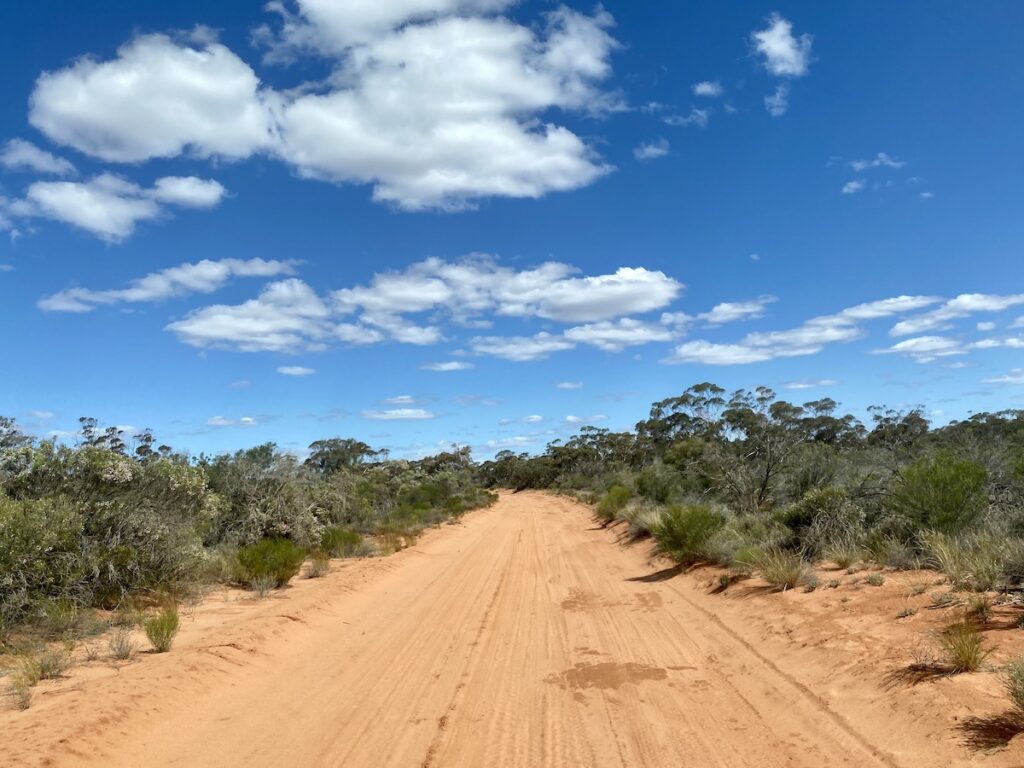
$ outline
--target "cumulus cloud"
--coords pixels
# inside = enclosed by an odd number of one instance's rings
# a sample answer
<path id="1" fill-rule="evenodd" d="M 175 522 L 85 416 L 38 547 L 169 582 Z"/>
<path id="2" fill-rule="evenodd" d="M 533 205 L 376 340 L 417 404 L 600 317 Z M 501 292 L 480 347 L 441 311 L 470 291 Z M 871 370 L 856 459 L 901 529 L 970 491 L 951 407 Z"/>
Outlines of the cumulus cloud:
<path id="1" fill-rule="evenodd" d="M 724 90 L 720 82 L 716 81 L 703 81 L 693 84 L 692 89 L 694 95 L 706 97 L 718 97 L 722 95 Z"/>
<path id="2" fill-rule="evenodd" d="M 363 419 L 382 421 L 417 421 L 434 419 L 436 417 L 434 413 L 425 409 L 407 408 L 399 408 L 387 410 L 367 410 L 362 412 Z"/>
<path id="3" fill-rule="evenodd" d="M 566 423 L 575 425 L 582 424 L 590 424 L 607 420 L 608 416 L 601 414 L 596 414 L 594 415 L 582 417 L 574 415 L 568 415 L 564 418 Z"/>
<path id="4" fill-rule="evenodd" d="M 572 342 L 589 344 L 610 352 L 618 352 L 626 347 L 673 340 L 674 336 L 665 326 L 644 322 L 629 318 L 623 318 L 615 322 L 606 321 L 569 328 L 564 333 L 564 338 Z"/>
<path id="5" fill-rule="evenodd" d="M 295 278 L 272 283 L 265 287 L 258 297 L 238 305 L 214 305 L 193 311 L 181 320 L 169 324 L 165 327 L 186 344 L 197 347 L 225 347 L 254 352 L 259 351 L 292 352 L 323 349 L 332 332 L 329 321 L 330 312 L 327 306 L 309 286 L 300 280 Z"/>
<path id="6" fill-rule="evenodd" d="M 473 369 L 475 366 L 470 363 L 462 361 L 449 361 L 445 362 L 431 363 L 421 366 L 421 369 L 436 372 L 453 372 Z"/>
<path id="7" fill-rule="evenodd" d="M 852 180 L 843 185 L 841 189 L 842 194 L 855 194 L 863 190 L 866 184 L 864 180 L 856 179 L 857 180 Z"/>
<path id="8" fill-rule="evenodd" d="M 582 381 L 564 381 L 556 383 L 556 388 L 564 390 L 575 390 L 582 389 L 584 385 Z"/>
<path id="9" fill-rule="evenodd" d="M 147 189 L 116 175 L 105 173 L 84 182 L 62 181 L 37 181 L 29 186 L 23 198 L 7 205 L 8 213 L 21 217 L 42 217 L 69 224 L 108 241 L 117 242 L 130 236 L 138 223 L 155 219 L 165 214 L 167 205 L 200 209 L 215 207 L 227 192 L 217 181 L 188 177 L 165 177 L 157 180 L 152 188 Z"/>
<path id="10" fill-rule="evenodd" d="M 663 122 L 671 126 L 677 127 L 696 126 L 701 128 L 705 128 L 709 122 L 711 111 L 707 109 L 692 108 L 688 114 L 684 115 L 670 115 L 663 118 Z"/>
<path id="11" fill-rule="evenodd" d="M 633 151 L 634 156 L 637 160 L 646 161 L 660 158 L 668 155 L 670 150 L 670 144 L 666 139 L 662 138 L 654 142 L 641 143 Z"/>
<path id="12" fill-rule="evenodd" d="M 788 111 L 789 103 L 788 99 L 789 95 L 789 86 L 783 83 L 776 86 L 775 92 L 764 97 L 764 105 L 769 114 L 774 117 L 779 117 L 783 115 Z"/>
<path id="13" fill-rule="evenodd" d="M 270 277 L 293 273 L 295 262 L 289 261 L 266 260 L 257 258 L 249 260 L 229 259 L 215 261 L 205 260 L 194 263 L 187 263 L 153 273 L 133 281 L 126 288 L 110 290 L 93 290 L 81 288 L 69 288 L 42 299 L 37 304 L 42 310 L 69 312 L 90 312 L 98 307 L 123 303 L 151 302 L 196 293 L 211 293 L 223 287 L 233 277 Z"/>
<path id="14" fill-rule="evenodd" d="M 901 168 L 907 164 L 903 161 L 898 160 L 883 152 L 879 152 L 875 158 L 867 159 L 853 160 L 850 164 L 854 171 L 861 172 L 874 168 L 885 167 L 897 169 Z"/>
<path id="15" fill-rule="evenodd" d="M 836 380 L 827 378 L 819 379 L 803 379 L 786 382 L 783 386 L 789 390 L 804 390 L 834 386 L 840 383 Z"/>
<path id="16" fill-rule="evenodd" d="M 968 317 L 979 312 L 999 312 L 1024 303 L 1024 294 L 999 295 L 974 293 L 976 294 L 962 294 L 946 302 L 935 310 L 908 318 L 897 323 L 890 331 L 890 335 L 897 337 L 922 333 L 927 331 L 949 329 L 951 321 Z"/>
<path id="17" fill-rule="evenodd" d="M 772 14 L 768 21 L 767 28 L 752 33 L 752 40 L 755 51 L 761 56 L 764 67 L 773 75 L 783 77 L 801 77 L 808 73 L 812 44 L 812 37 L 806 33 L 795 38 L 791 22 L 777 14 Z"/>
<path id="18" fill-rule="evenodd" d="M 282 375 L 293 377 L 303 377 L 312 375 L 316 373 L 316 369 L 300 366 L 283 366 L 277 368 L 277 372 Z"/>
<path id="19" fill-rule="evenodd" d="M 936 297 L 920 296 L 900 296 L 853 306 L 834 314 L 812 318 L 799 326 L 788 330 L 750 333 L 737 343 L 716 343 L 705 340 L 697 340 L 679 345 L 662 363 L 700 363 L 714 365 L 732 365 L 762 362 L 778 358 L 814 355 L 830 344 L 849 342 L 862 337 L 865 333 L 858 323 L 918 309 L 937 302 Z"/>
<path id="20" fill-rule="evenodd" d="M 554 352 L 563 351 L 574 348 L 576 344 L 568 339 L 545 332 L 541 332 L 531 337 L 478 337 L 471 340 L 472 350 L 479 354 L 493 356 L 516 362 L 526 362 L 545 358 Z"/>
<path id="21" fill-rule="evenodd" d="M 0 164 L 10 170 L 25 171 L 62 176 L 67 176 L 75 174 L 76 170 L 73 164 L 69 161 L 44 150 L 29 142 L 21 139 L 10 139 L 0 153 Z"/>
<path id="22" fill-rule="evenodd" d="M 600 88 L 611 73 L 610 56 L 618 45 L 609 33 L 614 20 L 602 9 L 589 16 L 561 7 L 544 15 L 542 24 L 524 25 L 494 14 L 509 3 L 492 0 L 390 0 L 374 3 L 301 0 L 295 12 L 279 1 L 269 5 L 284 17 L 279 32 L 264 28 L 258 38 L 271 42 L 276 56 L 314 51 L 328 58 L 331 73 L 324 80 L 279 92 L 264 84 L 250 66 L 203 28 L 185 36 L 140 35 L 120 48 L 112 60 L 81 59 L 63 70 L 41 74 L 31 97 L 30 122 L 54 141 L 108 161 L 131 162 L 186 154 L 239 160 L 260 152 L 286 161 L 303 177 L 373 186 L 373 199 L 408 209 L 472 207 L 479 198 L 495 196 L 533 198 L 590 184 L 612 170 L 583 139 L 554 121 L 554 111 L 593 112 L 617 108 L 618 101 Z"/>
<path id="23" fill-rule="evenodd" d="M 702 320 L 709 326 L 713 327 L 728 323 L 763 317 L 766 305 L 778 301 L 776 296 L 766 295 L 753 300 L 738 302 L 726 302 L 716 305 L 709 312 L 698 314 L 698 319 Z"/>
<path id="24" fill-rule="evenodd" d="M 221 416 L 215 416 L 207 420 L 206 425 L 210 427 L 220 428 L 227 427 L 253 427 L 258 425 L 258 420 L 254 417 L 248 416 L 244 416 L 237 418 L 232 418 Z"/>

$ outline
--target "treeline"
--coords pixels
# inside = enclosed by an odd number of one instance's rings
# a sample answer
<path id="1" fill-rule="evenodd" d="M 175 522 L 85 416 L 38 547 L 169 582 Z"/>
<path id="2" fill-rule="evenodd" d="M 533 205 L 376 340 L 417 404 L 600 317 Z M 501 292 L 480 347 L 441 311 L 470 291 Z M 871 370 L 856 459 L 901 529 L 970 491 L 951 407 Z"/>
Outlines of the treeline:
<path id="1" fill-rule="evenodd" d="M 821 399 L 797 405 L 781 400 L 768 388 L 731 393 L 706 382 L 652 406 L 649 417 L 624 434 L 587 426 L 570 440 L 552 442 L 539 457 L 505 451 L 480 467 L 484 482 L 490 486 L 552 489 L 576 493 L 595 503 L 597 513 L 607 523 L 622 522 L 634 538 L 653 536 L 660 548 L 681 564 L 709 562 L 781 577 L 781 586 L 792 586 L 807 573 L 802 564 L 828 559 L 844 567 L 861 560 L 899 568 L 934 567 L 945 572 L 955 586 L 984 590 L 1024 582 L 1024 411 L 985 413 L 933 430 L 921 410 L 897 411 L 873 407 L 869 424 L 839 412 L 833 399 Z"/>
<path id="2" fill-rule="evenodd" d="M 93 419 L 81 419 L 80 443 L 72 447 L 52 440 L 36 440 L 23 433 L 12 419 L 0 418 L 0 638 L 14 626 L 73 624 L 80 607 L 116 607 L 129 598 L 144 594 L 177 595 L 208 581 L 234 581 L 261 591 L 288 581 L 309 555 L 317 566 L 324 558 L 399 549 L 425 529 L 494 499 L 477 485 L 468 447 L 415 461 L 396 461 L 356 440 L 332 439 L 314 442 L 304 463 L 269 443 L 228 455 L 189 457 L 157 442 L 149 431 L 129 440 L 118 428 L 101 429 Z"/>

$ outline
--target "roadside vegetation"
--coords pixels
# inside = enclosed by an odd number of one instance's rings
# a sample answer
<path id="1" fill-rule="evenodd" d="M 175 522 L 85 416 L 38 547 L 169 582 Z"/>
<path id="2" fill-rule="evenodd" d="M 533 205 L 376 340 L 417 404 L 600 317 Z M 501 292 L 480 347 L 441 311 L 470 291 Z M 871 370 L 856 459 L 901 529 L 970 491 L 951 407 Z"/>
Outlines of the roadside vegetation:
<path id="1" fill-rule="evenodd" d="M 261 592 L 283 587 L 310 561 L 309 575 L 325 575 L 327 557 L 357 557 L 392 551 L 413 542 L 422 531 L 494 501 L 494 495 L 478 487 L 468 449 L 459 449 L 414 461 L 396 461 L 356 440 L 332 439 L 312 443 L 307 461 L 300 461 L 269 443 L 228 455 L 190 457 L 158 443 L 147 431 L 130 444 L 118 428 L 101 429 L 93 419 L 81 419 L 81 442 L 74 446 L 27 437 L 13 420 L 0 417 L 0 652 L 6 651 L 13 689 L 19 706 L 29 705 L 40 661 L 53 661 L 51 646 L 76 647 L 115 623 L 120 627 L 108 640 L 111 658 L 130 659 L 136 649 L 132 631 L 140 627 L 156 652 L 170 651 L 179 625 L 177 603 L 198 596 L 207 584 L 232 583 Z"/>

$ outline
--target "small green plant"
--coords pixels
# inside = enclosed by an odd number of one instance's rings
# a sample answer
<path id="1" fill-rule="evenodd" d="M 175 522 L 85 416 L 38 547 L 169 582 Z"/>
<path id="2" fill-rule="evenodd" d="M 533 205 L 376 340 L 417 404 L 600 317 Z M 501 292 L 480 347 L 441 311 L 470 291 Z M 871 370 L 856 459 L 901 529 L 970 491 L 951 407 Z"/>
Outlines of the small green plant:
<path id="1" fill-rule="evenodd" d="M 966 608 L 966 616 L 980 623 L 985 624 L 991 620 L 992 612 L 992 603 L 988 596 L 983 594 L 971 597 L 968 601 Z"/>
<path id="2" fill-rule="evenodd" d="M 156 614 L 145 619 L 143 623 L 143 628 L 148 639 L 156 653 L 164 653 L 170 650 L 180 626 L 180 621 L 177 607 L 172 603 Z"/>
<path id="3" fill-rule="evenodd" d="M 808 566 L 798 553 L 790 552 L 775 548 L 771 548 L 757 551 L 751 564 L 772 587 L 783 591 L 794 588 L 804 583 L 811 575 Z"/>
<path id="4" fill-rule="evenodd" d="M 305 552 L 291 540 L 279 538 L 267 538 L 249 546 L 241 548 L 236 555 L 237 565 L 237 580 L 244 584 L 252 584 L 254 580 L 264 578 L 272 580 L 274 588 L 279 588 L 287 584 L 299 571 L 305 559 Z"/>
<path id="5" fill-rule="evenodd" d="M 938 636 L 939 644 L 945 658 L 952 672 L 957 673 L 974 672 L 980 670 L 985 660 L 992 650 L 983 648 L 984 639 L 981 633 L 975 625 L 969 622 L 962 622 L 952 625 L 941 631 Z"/>
<path id="6" fill-rule="evenodd" d="M 803 584 L 805 593 L 810 593 L 815 591 L 820 585 L 820 580 L 818 576 L 812 572 L 808 572 L 808 573 L 804 580 Z"/>
<path id="7" fill-rule="evenodd" d="M 132 635 L 131 630 L 122 627 L 116 629 L 111 635 L 108 641 L 108 647 L 111 657 L 116 660 L 129 660 L 134 654 L 137 647 Z"/>
<path id="8" fill-rule="evenodd" d="M 64 672 L 71 666 L 71 655 L 66 649 L 48 649 L 39 656 L 38 665 L 41 679 L 53 679 L 61 677 Z"/>
<path id="9" fill-rule="evenodd" d="M 907 606 L 899 611 L 896 615 L 896 619 L 901 619 L 911 617 L 917 613 L 917 609 L 911 606 Z"/>
<path id="10" fill-rule="evenodd" d="M 828 581 L 826 586 L 831 589 L 835 589 L 839 587 L 842 582 L 838 579 L 832 579 Z"/>
<path id="11" fill-rule="evenodd" d="M 32 687 L 24 680 L 16 676 L 11 680 L 11 695 L 15 708 L 23 711 L 29 709 L 31 705 L 33 696 Z"/>
<path id="12" fill-rule="evenodd" d="M 690 565 L 708 558 L 708 544 L 711 539 L 725 524 L 725 518 L 720 514 L 703 505 L 670 506 L 658 520 L 651 532 L 660 550 L 681 565 Z"/>
<path id="13" fill-rule="evenodd" d="M 957 599 L 951 590 L 946 592 L 936 592 L 931 595 L 931 603 L 934 608 L 947 608 L 958 604 L 959 602 L 958 597 Z"/>
<path id="14" fill-rule="evenodd" d="M 306 572 L 306 578 L 313 579 L 320 578 L 326 575 L 330 569 L 330 559 L 324 552 L 316 552 L 311 556 L 311 560 L 308 568 Z"/>
<path id="15" fill-rule="evenodd" d="M 918 582 L 911 585 L 909 593 L 910 596 L 918 596 L 926 592 L 929 586 L 927 582 Z"/>
<path id="16" fill-rule="evenodd" d="M 43 670 L 39 659 L 31 655 L 27 655 L 20 659 L 15 668 L 13 679 L 20 682 L 30 688 L 38 684 L 43 677 Z"/>
<path id="17" fill-rule="evenodd" d="M 622 510 L 632 497 L 632 493 L 629 488 L 622 485 L 617 484 L 611 486 L 601 499 L 597 506 L 596 511 L 599 518 L 607 522 L 611 522 L 615 520 L 617 513 Z"/>
<path id="18" fill-rule="evenodd" d="M 344 558 L 357 556 L 365 550 L 364 539 L 358 532 L 342 527 L 332 527 L 326 529 L 322 534 L 320 543 L 321 549 L 331 557 Z"/>
<path id="19" fill-rule="evenodd" d="M 877 587 L 882 586 L 885 582 L 885 576 L 880 573 L 873 573 L 865 577 L 864 581 L 869 585 Z"/>
<path id="20" fill-rule="evenodd" d="M 253 592 L 258 598 L 262 599 L 268 596 L 271 591 L 276 587 L 276 580 L 271 576 L 257 576 L 249 581 L 247 586 L 249 590 Z"/>
<path id="21" fill-rule="evenodd" d="M 860 559 L 860 549 L 853 543 L 844 541 L 840 541 L 827 548 L 824 553 L 825 558 L 833 562 L 837 568 L 844 570 L 853 567 Z"/>
<path id="22" fill-rule="evenodd" d="M 1018 656 L 1007 663 L 1003 671 L 1004 688 L 1014 708 L 1014 714 L 1017 720 L 1024 723 L 1024 657 Z"/>

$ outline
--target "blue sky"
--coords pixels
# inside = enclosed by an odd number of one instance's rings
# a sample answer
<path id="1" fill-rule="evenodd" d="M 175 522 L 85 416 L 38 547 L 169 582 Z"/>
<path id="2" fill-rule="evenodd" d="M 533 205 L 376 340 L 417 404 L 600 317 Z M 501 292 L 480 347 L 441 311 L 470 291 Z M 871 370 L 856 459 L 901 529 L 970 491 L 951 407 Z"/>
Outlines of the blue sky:
<path id="1" fill-rule="evenodd" d="M 980 410 L 1024 407 L 1024 295 L 1020 183 L 1024 57 L 1018 44 L 1024 9 L 1019 3 L 754 3 L 706 4 L 606 2 L 604 6 L 499 0 L 313 0 L 153 4 L 110 0 L 81 9 L 49 0 L 3 6 L 0 22 L 18 42 L 4 47 L 0 136 L 0 353 L 4 362 L 0 408 L 39 434 L 73 439 L 79 416 L 156 432 L 157 438 L 198 454 L 272 441 L 297 452 L 316 438 L 351 435 L 409 457 L 458 441 L 484 457 L 503 447 L 533 451 L 587 423 L 623 430 L 645 416 L 650 403 L 708 379 L 730 388 L 768 385 L 796 403 L 828 395 L 859 414 L 870 404 L 923 405 L 938 423 Z"/>

